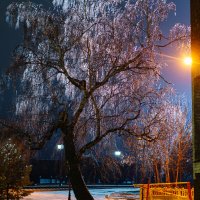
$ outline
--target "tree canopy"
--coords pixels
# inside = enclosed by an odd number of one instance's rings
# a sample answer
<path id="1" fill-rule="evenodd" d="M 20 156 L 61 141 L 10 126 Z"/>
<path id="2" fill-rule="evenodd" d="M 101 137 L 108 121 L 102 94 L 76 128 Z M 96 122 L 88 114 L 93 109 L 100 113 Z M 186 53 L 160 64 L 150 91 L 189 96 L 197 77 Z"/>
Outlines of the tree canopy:
<path id="1" fill-rule="evenodd" d="M 42 145 L 57 129 L 61 129 L 65 149 L 66 159 L 69 164 L 71 182 L 77 199 L 92 199 L 84 188 L 80 191 L 83 181 L 78 171 L 81 157 L 97 144 L 106 145 L 105 138 L 112 135 L 130 135 L 150 141 L 155 140 L 159 135 L 162 125 L 166 120 L 164 116 L 167 106 L 162 103 L 166 93 L 170 89 L 166 86 L 160 70 L 164 64 L 161 58 L 163 48 L 175 42 L 186 42 L 190 29 L 184 25 L 176 24 L 170 31 L 167 37 L 159 27 L 167 18 L 169 13 L 175 10 L 175 4 L 160 0 L 136 0 L 132 1 L 120 0 L 102 1 L 90 0 L 78 1 L 74 0 L 68 1 L 54 1 L 54 9 L 47 9 L 31 2 L 13 3 L 7 9 L 7 21 L 17 28 L 22 26 L 24 34 L 24 42 L 15 49 L 12 66 L 9 71 L 10 75 L 21 81 L 17 92 L 16 113 L 24 122 L 24 128 L 29 135 L 30 140 L 36 147 Z"/>

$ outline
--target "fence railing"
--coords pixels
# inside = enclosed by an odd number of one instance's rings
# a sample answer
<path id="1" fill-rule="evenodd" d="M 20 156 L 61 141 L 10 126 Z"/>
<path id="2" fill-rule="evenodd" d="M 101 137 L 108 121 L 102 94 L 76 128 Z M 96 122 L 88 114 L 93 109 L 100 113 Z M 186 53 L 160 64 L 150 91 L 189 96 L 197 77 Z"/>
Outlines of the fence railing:
<path id="1" fill-rule="evenodd" d="M 193 200 L 194 198 L 194 191 L 195 190 L 191 189 L 190 182 L 178 182 L 176 183 L 164 183 L 146 184 L 134 184 L 134 187 L 139 187 L 140 189 L 140 200 L 160 200 L 164 199 L 171 200 Z"/>

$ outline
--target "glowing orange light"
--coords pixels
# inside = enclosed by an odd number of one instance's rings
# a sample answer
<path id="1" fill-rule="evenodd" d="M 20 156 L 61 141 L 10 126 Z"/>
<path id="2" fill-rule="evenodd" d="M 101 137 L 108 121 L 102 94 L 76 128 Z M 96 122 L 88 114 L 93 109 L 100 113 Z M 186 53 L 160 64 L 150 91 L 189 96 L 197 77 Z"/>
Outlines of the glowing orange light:
<path id="1" fill-rule="evenodd" d="M 191 66 L 192 62 L 192 58 L 190 57 L 185 57 L 184 60 L 184 64 L 190 66 Z"/>

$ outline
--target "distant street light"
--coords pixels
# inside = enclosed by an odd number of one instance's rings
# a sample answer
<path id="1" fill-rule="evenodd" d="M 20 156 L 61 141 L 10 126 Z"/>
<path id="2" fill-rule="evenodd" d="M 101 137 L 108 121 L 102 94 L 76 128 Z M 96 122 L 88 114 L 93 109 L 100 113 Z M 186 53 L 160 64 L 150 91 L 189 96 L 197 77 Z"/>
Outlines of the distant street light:
<path id="1" fill-rule="evenodd" d="M 115 156 L 121 156 L 121 151 L 116 151 L 114 152 Z"/>
<path id="2" fill-rule="evenodd" d="M 64 149 L 64 145 L 63 144 L 59 144 L 58 146 L 57 144 L 57 149 L 60 150 Z"/>

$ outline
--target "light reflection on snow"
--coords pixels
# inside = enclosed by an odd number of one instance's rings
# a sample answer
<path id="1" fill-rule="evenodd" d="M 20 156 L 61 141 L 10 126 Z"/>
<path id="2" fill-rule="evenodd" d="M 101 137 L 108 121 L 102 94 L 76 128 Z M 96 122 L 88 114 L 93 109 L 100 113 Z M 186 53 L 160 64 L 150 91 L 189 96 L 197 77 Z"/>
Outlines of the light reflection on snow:
<path id="1" fill-rule="evenodd" d="M 66 200 L 68 196 L 68 191 L 42 191 L 40 192 L 35 192 L 33 193 L 29 196 L 23 199 L 26 200 L 61 200 Z M 118 192 L 127 192 L 134 191 L 134 190 L 133 188 L 107 188 L 105 189 L 91 189 L 90 191 L 95 200 L 105 200 L 105 195 L 110 195 L 111 193 Z M 72 196 L 71 200 L 76 200 L 72 191 Z M 139 190 L 135 190 L 136 191 L 138 191 Z"/>
<path id="2" fill-rule="evenodd" d="M 42 192 L 35 192 L 33 193 L 29 196 L 23 199 L 26 200 L 37 200 L 35 199 L 39 200 L 37 199 L 42 200 L 60 200 L 67 199 L 68 195 L 69 194 L 65 191 L 66 192 L 62 191 L 46 191 Z M 75 200 L 74 195 L 72 195 L 72 200 Z"/>

